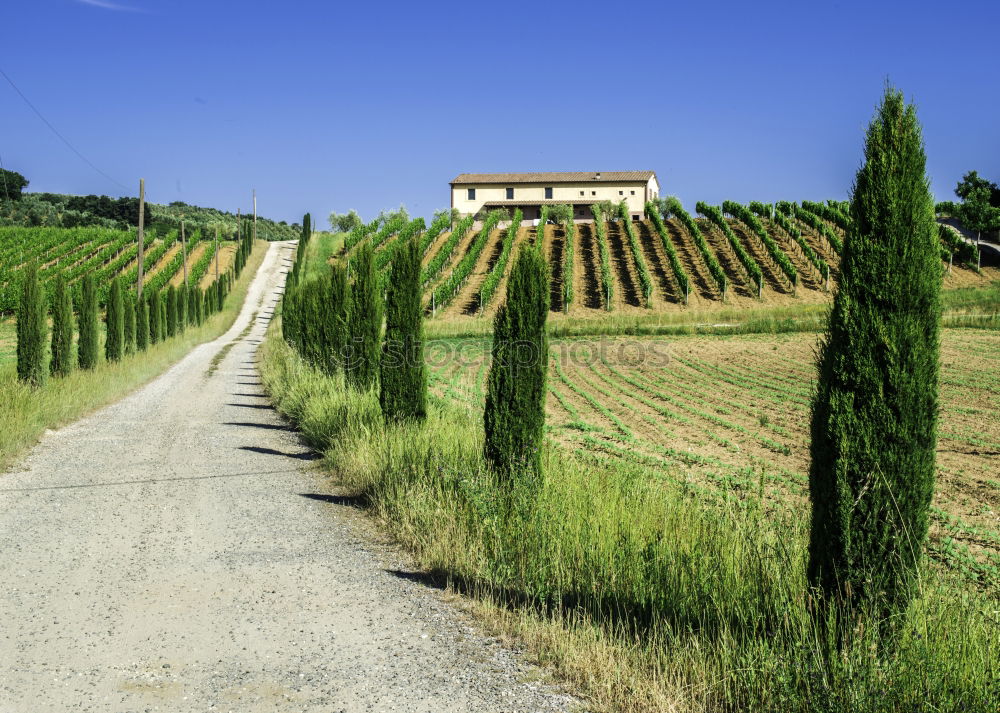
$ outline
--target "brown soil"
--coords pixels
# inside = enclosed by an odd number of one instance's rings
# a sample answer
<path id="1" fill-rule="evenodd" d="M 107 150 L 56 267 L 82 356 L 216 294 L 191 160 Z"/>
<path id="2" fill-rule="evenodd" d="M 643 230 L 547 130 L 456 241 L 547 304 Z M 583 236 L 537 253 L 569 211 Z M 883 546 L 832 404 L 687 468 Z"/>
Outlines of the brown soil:
<path id="1" fill-rule="evenodd" d="M 227 241 L 219 247 L 219 274 L 224 274 L 233 262 L 236 251 L 236 246 L 232 241 Z M 214 259 L 209 268 L 203 276 L 199 285 L 203 289 L 207 289 L 217 279 Z"/>
<path id="2" fill-rule="evenodd" d="M 728 300 L 750 299 L 757 300 L 757 285 L 748 279 L 746 272 L 735 253 L 727 238 L 719 228 L 710 221 L 706 221 L 699 225 L 703 235 L 715 253 L 727 276 L 729 283 Z"/>
<path id="3" fill-rule="evenodd" d="M 210 242 L 205 241 L 201 241 L 189 250 L 187 258 L 187 269 L 189 273 L 208 247 Z M 181 269 L 171 278 L 168 284 L 177 287 L 184 283 L 184 270 Z"/>
<path id="4" fill-rule="evenodd" d="M 636 224 L 637 237 L 644 255 L 654 286 L 654 297 L 663 302 L 678 304 L 683 304 L 684 296 L 675 278 L 668 258 L 658 235 L 648 221 L 643 220 Z"/>
<path id="5" fill-rule="evenodd" d="M 769 290 L 774 293 L 792 295 L 792 287 L 789 281 L 770 257 L 758 238 L 752 235 L 748 229 L 740 222 L 733 220 L 730 224 L 731 229 L 760 267 L 763 274 L 765 292 Z"/>
<path id="6" fill-rule="evenodd" d="M 540 226 L 537 230 L 542 230 L 544 235 L 543 244 L 543 250 L 549 261 L 550 267 L 550 310 L 554 312 L 563 312 L 563 262 L 565 246 L 565 231 L 563 226 L 555 226 Z"/>
<path id="7" fill-rule="evenodd" d="M 499 256 L 502 246 L 503 229 L 495 229 L 488 237 L 485 245 L 468 277 L 458 293 L 446 307 L 438 310 L 440 317 L 447 318 L 461 315 L 469 317 L 477 315 L 479 310 L 479 289 L 487 274 Z M 457 254 L 465 256 L 466 250 L 456 250 Z"/>
<path id="8" fill-rule="evenodd" d="M 617 285 L 612 297 L 612 302 L 614 309 L 619 310 L 627 306 L 639 308 L 643 306 L 643 299 L 641 295 L 637 270 L 627 242 L 627 238 L 621 225 L 613 220 L 606 223 L 607 240 L 613 275 L 617 280 Z"/>
<path id="9" fill-rule="evenodd" d="M 804 253 L 798 243 L 776 224 L 770 221 L 762 220 L 763 227 L 787 255 L 796 269 L 799 281 L 798 290 L 806 289 L 819 290 L 823 289 L 825 282 L 817 269 Z"/>
<path id="10" fill-rule="evenodd" d="M 429 245 L 425 254 L 422 258 L 422 266 L 425 267 L 434 257 L 440 249 L 444 246 L 451 235 L 451 231 L 444 231 Z"/>
<path id="11" fill-rule="evenodd" d="M 144 273 L 143 284 L 147 283 L 154 276 L 165 268 L 169 263 L 181 250 L 181 244 L 178 242 L 168 249 L 154 265 Z"/>
<path id="12" fill-rule="evenodd" d="M 689 301 L 689 306 L 703 308 L 709 307 L 712 302 L 721 303 L 721 294 L 715 281 L 704 262 L 692 238 L 687 232 L 686 228 L 678 221 L 672 219 L 665 221 L 665 228 L 672 241 L 678 257 L 688 276 L 690 284 Z"/>
<path id="13" fill-rule="evenodd" d="M 575 253 L 574 276 L 574 302 L 570 310 L 570 314 L 580 313 L 589 310 L 600 310 L 604 307 L 600 287 L 600 277 L 599 258 L 593 226 L 587 222 L 576 225 L 577 243 Z"/>

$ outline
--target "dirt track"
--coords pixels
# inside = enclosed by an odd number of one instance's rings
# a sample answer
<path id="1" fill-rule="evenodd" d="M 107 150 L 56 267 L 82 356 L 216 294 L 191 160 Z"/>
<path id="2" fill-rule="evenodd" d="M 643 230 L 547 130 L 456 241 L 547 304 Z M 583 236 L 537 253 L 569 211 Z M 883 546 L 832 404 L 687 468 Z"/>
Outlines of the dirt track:
<path id="1" fill-rule="evenodd" d="M 225 336 L 197 348 L 164 375 L 125 399 L 59 431 L 49 433 L 13 473 L 0 476 L 0 704 L 0 711 L 375 711 L 540 711 L 566 709 L 572 701 L 539 685 L 520 682 L 533 673 L 512 654 L 478 633 L 436 591 L 424 586 L 391 549 L 373 542 L 365 520 L 309 466 L 313 457 L 267 403 L 255 371 L 254 355 L 279 295 L 293 244 L 272 244 L 236 322 Z M 211 361 L 223 353 L 214 373 Z"/>

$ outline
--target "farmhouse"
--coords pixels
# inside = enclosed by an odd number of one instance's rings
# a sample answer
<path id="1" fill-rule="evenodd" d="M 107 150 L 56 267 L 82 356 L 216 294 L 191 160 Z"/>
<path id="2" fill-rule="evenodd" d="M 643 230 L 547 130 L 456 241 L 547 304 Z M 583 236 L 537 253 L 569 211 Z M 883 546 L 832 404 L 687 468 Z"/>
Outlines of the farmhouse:
<path id="1" fill-rule="evenodd" d="M 654 171 L 619 171 L 607 172 L 494 173 L 463 173 L 451 181 L 451 206 L 458 209 L 462 215 L 477 214 L 499 207 L 520 208 L 526 221 L 537 220 L 540 216 L 541 207 L 545 205 L 568 204 L 573 206 L 575 220 L 579 222 L 593 219 L 589 206 L 602 201 L 619 203 L 624 199 L 633 218 L 641 218 L 645 203 L 659 196 L 658 180 Z"/>

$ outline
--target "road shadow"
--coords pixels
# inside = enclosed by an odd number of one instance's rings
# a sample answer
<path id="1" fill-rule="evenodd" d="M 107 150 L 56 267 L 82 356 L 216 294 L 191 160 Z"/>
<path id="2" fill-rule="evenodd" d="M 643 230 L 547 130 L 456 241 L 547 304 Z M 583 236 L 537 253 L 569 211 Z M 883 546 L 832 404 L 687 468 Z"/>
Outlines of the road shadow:
<path id="1" fill-rule="evenodd" d="M 273 406 L 269 404 L 247 404 L 231 403 L 227 403 L 226 406 L 231 406 L 247 408 L 263 410 L 274 410 Z"/>
<path id="2" fill-rule="evenodd" d="M 368 500 L 365 496 L 356 496 L 338 495 L 315 493 L 299 493 L 300 496 L 309 499 L 341 506 L 356 508 L 363 508 L 367 504 Z"/>
<path id="3" fill-rule="evenodd" d="M 306 451 L 298 453 L 289 453 L 270 448 L 257 446 L 239 446 L 238 449 L 246 451 L 268 455 L 272 455 L 301 460 L 316 460 L 320 458 L 318 454 L 312 451 Z"/>
<path id="4" fill-rule="evenodd" d="M 249 427 L 270 430 L 277 430 L 294 432 L 296 430 L 289 426 L 281 424 L 272 424 L 252 422 L 223 422 L 222 425 L 226 425 L 244 427 Z"/>
<path id="5" fill-rule="evenodd" d="M 263 393 L 234 393 L 230 396 L 241 397 L 250 397 L 263 398 L 267 398 L 267 394 Z"/>

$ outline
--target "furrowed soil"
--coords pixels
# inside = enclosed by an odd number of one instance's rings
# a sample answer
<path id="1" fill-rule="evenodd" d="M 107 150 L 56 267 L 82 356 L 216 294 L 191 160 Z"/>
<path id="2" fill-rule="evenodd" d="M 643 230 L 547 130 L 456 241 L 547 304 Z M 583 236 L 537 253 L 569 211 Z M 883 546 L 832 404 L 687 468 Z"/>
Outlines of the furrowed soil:
<path id="1" fill-rule="evenodd" d="M 547 404 L 549 436 L 567 448 L 608 455 L 651 467 L 651 477 L 674 479 L 707 498 L 763 498 L 773 505 L 808 511 L 809 411 L 815 378 L 816 334 L 714 337 L 562 339 L 552 340 Z M 929 551 L 933 558 L 979 587 L 1000 591 L 1000 422 L 993 416 L 1000 405 L 1000 380 L 995 367 L 1000 354 L 1000 333 L 987 330 L 946 329 L 943 333 L 937 491 L 934 496 Z M 463 401 L 478 414 L 482 407 L 482 379 L 488 366 L 488 342 L 469 342 L 459 351 L 460 342 L 452 342 L 453 352 L 463 354 L 462 364 L 443 364 L 431 390 L 443 397 Z"/>

